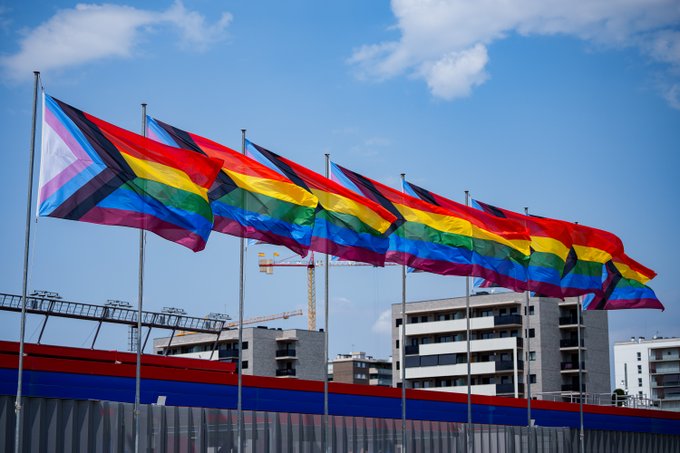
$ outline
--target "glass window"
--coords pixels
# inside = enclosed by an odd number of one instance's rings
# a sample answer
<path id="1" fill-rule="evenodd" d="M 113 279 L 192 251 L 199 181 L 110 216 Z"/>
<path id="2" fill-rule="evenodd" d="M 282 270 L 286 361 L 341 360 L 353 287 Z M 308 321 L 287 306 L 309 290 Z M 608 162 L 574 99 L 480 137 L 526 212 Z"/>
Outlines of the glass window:
<path id="1" fill-rule="evenodd" d="M 241 365 L 242 369 L 248 369 L 248 365 L 249 365 L 248 361 L 244 360 L 245 361 L 242 361 Z"/>
<path id="2" fill-rule="evenodd" d="M 637 352 L 637 361 L 641 361 L 641 352 Z"/>
<path id="3" fill-rule="evenodd" d="M 248 349 L 249 345 L 248 341 L 243 341 L 242 344 L 242 349 L 244 350 Z"/>
<path id="4" fill-rule="evenodd" d="M 642 374 L 642 367 L 643 366 L 639 365 L 638 364 L 637 369 L 638 374 Z"/>
<path id="5" fill-rule="evenodd" d="M 423 366 L 437 366 L 438 364 L 438 356 L 436 355 L 426 355 L 420 357 L 420 365 Z"/>
<path id="6" fill-rule="evenodd" d="M 395 321 L 395 327 L 398 327 L 402 325 L 402 318 L 397 318 Z"/>
<path id="7" fill-rule="evenodd" d="M 537 379 L 535 374 L 530 374 L 529 378 L 529 382 L 533 384 L 537 382 Z"/>
<path id="8" fill-rule="evenodd" d="M 536 351 L 530 351 L 529 354 L 529 360 L 531 361 L 535 361 L 536 359 Z"/>
<path id="9" fill-rule="evenodd" d="M 642 387 L 643 383 L 643 382 L 642 378 L 638 378 L 638 386 L 641 387 Z"/>

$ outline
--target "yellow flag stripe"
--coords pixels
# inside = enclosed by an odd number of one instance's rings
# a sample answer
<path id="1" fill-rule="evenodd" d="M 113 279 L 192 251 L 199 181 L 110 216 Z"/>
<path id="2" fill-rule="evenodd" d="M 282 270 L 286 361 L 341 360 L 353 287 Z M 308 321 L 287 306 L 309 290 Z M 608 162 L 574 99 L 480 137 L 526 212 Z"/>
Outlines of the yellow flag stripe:
<path id="1" fill-rule="evenodd" d="M 358 203 L 348 198 L 341 195 L 311 188 L 312 193 L 318 198 L 320 204 L 327 210 L 355 216 L 364 223 L 380 233 L 384 233 L 392 223 L 383 218 L 377 213 L 367 206 Z"/>
<path id="2" fill-rule="evenodd" d="M 262 178 L 233 171 L 223 168 L 223 171 L 229 175 L 239 187 L 247 191 L 261 194 L 293 204 L 311 208 L 315 208 L 318 203 L 318 199 L 307 191 L 300 187 L 291 183 L 266 178 Z"/>
<path id="3" fill-rule="evenodd" d="M 178 189 L 197 194 L 207 201 L 207 191 L 208 190 L 193 182 L 187 174 L 177 169 L 155 162 L 140 159 L 125 153 L 120 153 L 137 176 L 141 178 L 161 183 Z"/>

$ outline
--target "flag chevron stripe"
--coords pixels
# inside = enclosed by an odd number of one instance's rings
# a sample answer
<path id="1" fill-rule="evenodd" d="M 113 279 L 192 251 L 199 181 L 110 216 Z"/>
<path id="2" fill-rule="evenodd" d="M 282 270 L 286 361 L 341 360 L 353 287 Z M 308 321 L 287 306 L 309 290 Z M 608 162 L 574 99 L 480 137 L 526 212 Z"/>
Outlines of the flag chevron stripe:
<path id="1" fill-rule="evenodd" d="M 161 144 L 120 128 L 44 94 L 43 135 L 39 198 L 39 214 L 93 223 L 141 228 L 155 233 L 164 238 L 198 251 L 204 248 L 212 226 L 213 216 L 207 198 L 207 191 L 217 176 L 221 162 Z"/>
<path id="2" fill-rule="evenodd" d="M 62 119 L 68 122 L 68 129 L 72 132 L 75 139 L 82 145 L 86 142 L 88 144 L 82 148 L 91 156 L 96 155 L 101 164 L 116 171 L 121 172 L 131 177 L 135 174 L 129 167 L 120 153 L 103 135 L 97 126 L 86 113 L 79 110 L 54 98 L 50 98 L 61 112 L 58 116 Z"/>
<path id="3" fill-rule="evenodd" d="M 282 245 L 303 256 L 307 254 L 310 245 L 315 211 L 318 201 L 315 196 L 293 184 L 283 176 L 252 159 L 221 144 L 154 119 L 147 116 L 148 128 L 155 138 L 171 143 L 176 143 L 183 148 L 198 153 L 221 159 L 224 163 L 216 182 L 210 189 L 208 194 L 215 217 L 213 229 L 222 233 L 248 238 L 276 245 Z"/>
<path id="4" fill-rule="evenodd" d="M 84 184 L 72 193 L 69 197 L 65 199 L 49 213 L 50 216 L 62 218 L 70 220 L 78 220 L 90 209 L 91 209 L 117 189 L 128 181 L 127 177 L 107 168 L 95 177 Z M 41 212 L 46 210 L 40 209 Z"/>

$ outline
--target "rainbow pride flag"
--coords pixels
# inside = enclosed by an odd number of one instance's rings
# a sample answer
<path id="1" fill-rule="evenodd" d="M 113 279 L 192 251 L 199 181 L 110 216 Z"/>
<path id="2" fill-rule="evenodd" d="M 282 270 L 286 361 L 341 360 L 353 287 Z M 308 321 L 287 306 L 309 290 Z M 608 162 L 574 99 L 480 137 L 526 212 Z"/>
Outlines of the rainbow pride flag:
<path id="1" fill-rule="evenodd" d="M 528 258 L 528 240 L 523 244 L 516 238 L 509 240 L 483 229 L 461 216 L 457 216 L 442 207 L 432 204 L 398 191 L 338 165 L 332 164 L 332 177 L 354 191 L 380 204 L 397 217 L 396 228 L 391 232 L 387 260 L 391 262 L 406 265 L 416 270 L 443 275 L 477 276 L 497 280 L 512 288 L 519 288 L 526 285 L 526 273 L 522 261 Z M 479 253 L 484 249 L 486 256 Z"/>
<path id="2" fill-rule="evenodd" d="M 479 209 L 497 217 L 515 221 L 526 226 L 530 236 L 531 254 L 529 260 L 527 272 L 528 277 L 527 289 L 544 296 L 563 298 L 562 278 L 566 264 L 570 256 L 572 241 L 569 229 L 561 222 L 550 219 L 528 216 L 487 204 L 477 200 L 473 200 L 472 205 Z"/>
<path id="3" fill-rule="evenodd" d="M 472 275 L 485 280 L 485 287 L 501 286 L 518 291 L 526 290 L 527 269 L 530 252 L 530 237 L 527 228 L 518 222 L 497 217 L 438 195 L 414 184 L 404 181 L 404 188 L 405 192 L 426 202 L 440 207 L 446 210 L 448 214 L 460 222 L 465 230 L 464 236 L 470 238 L 472 266 Z"/>
<path id="4" fill-rule="evenodd" d="M 43 105 L 42 150 L 38 204 L 38 215 L 102 224 L 133 227 L 146 230 L 196 251 L 204 249 L 213 224 L 213 216 L 207 196 L 208 189 L 213 183 L 221 166 L 221 161 L 161 144 L 108 123 L 45 94 Z"/>
<path id="5" fill-rule="evenodd" d="M 621 240 L 615 235 L 607 231 L 583 225 L 558 220 L 569 230 L 572 240 L 572 249 L 563 273 L 562 283 L 563 293 L 565 297 L 584 295 L 592 292 L 601 293 L 605 279 L 604 273 L 606 265 L 616 257 L 623 255 L 624 248 Z"/>
<path id="6" fill-rule="evenodd" d="M 330 254 L 346 260 L 363 262 L 383 267 L 385 260 L 385 254 L 388 247 L 388 240 L 385 234 L 396 218 L 376 203 L 358 195 L 327 178 L 247 140 L 246 145 L 247 152 L 257 160 L 274 168 L 295 184 L 317 197 L 319 201 L 315 219 L 310 249 L 317 252 Z"/>
<path id="7" fill-rule="evenodd" d="M 652 289 L 645 284 L 657 274 L 624 254 L 615 258 L 607 263 L 604 270 L 604 278 L 603 291 L 599 293 L 592 293 L 585 296 L 583 300 L 583 309 L 588 310 L 610 310 L 648 308 L 664 310 L 665 308 Z"/>
<path id="8" fill-rule="evenodd" d="M 215 218 L 213 230 L 223 233 L 251 239 L 265 243 L 284 246 L 304 257 L 309 251 L 318 200 L 313 194 L 294 184 L 277 172 L 234 150 L 203 137 L 177 128 L 153 118 L 147 116 L 147 129 L 150 137 L 165 144 L 189 150 L 215 158 L 221 159 L 224 163 L 220 172 L 208 195 Z"/>

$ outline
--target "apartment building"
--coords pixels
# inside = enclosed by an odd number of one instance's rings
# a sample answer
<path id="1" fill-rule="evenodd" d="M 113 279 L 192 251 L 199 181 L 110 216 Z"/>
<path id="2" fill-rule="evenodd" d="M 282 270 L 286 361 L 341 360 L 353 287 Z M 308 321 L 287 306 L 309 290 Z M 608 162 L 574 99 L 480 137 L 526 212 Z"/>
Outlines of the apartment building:
<path id="1" fill-rule="evenodd" d="M 317 380 L 323 380 L 326 369 L 323 364 L 324 350 L 324 332 L 299 329 L 275 329 L 260 326 L 243 328 L 242 358 L 242 369 L 244 374 L 263 376 L 271 376 Z M 238 329 L 231 329 L 222 332 L 216 346 L 214 334 L 179 334 L 174 336 L 171 342 L 169 337 L 154 339 L 154 353 L 165 354 L 178 356 L 235 362 L 239 359 L 238 340 Z"/>
<path id="2" fill-rule="evenodd" d="M 367 355 L 365 352 L 353 352 L 349 354 L 338 354 L 331 364 L 332 382 L 337 382 L 368 385 L 383 386 L 392 386 L 392 365 L 391 360 L 377 359 Z"/>
<path id="3" fill-rule="evenodd" d="M 625 391 L 628 395 L 662 408 L 676 411 L 680 411 L 680 338 L 669 338 L 657 337 L 647 340 L 644 336 L 626 341 L 614 343 L 615 380 L 615 386 Z"/>
<path id="4" fill-rule="evenodd" d="M 527 388 L 526 377 L 527 359 L 530 365 L 529 382 L 533 398 L 572 400 L 578 393 L 578 349 L 582 352 L 583 391 L 592 394 L 610 392 L 609 376 L 608 321 L 606 311 L 584 312 L 579 326 L 577 319 L 577 298 L 563 300 L 540 297 L 530 297 L 528 316 L 524 316 L 526 295 L 517 293 L 505 292 L 496 294 L 481 293 L 470 297 L 471 392 L 477 394 L 525 397 Z M 467 389 L 466 298 L 457 298 L 411 302 L 406 305 L 406 322 L 404 326 L 401 313 L 401 304 L 392 305 L 392 327 L 393 381 L 395 386 L 401 385 L 401 328 L 405 326 L 405 370 L 407 387 L 466 393 Z M 577 336 L 579 327 L 582 333 L 580 347 Z"/>

